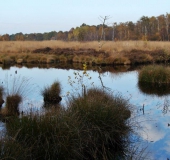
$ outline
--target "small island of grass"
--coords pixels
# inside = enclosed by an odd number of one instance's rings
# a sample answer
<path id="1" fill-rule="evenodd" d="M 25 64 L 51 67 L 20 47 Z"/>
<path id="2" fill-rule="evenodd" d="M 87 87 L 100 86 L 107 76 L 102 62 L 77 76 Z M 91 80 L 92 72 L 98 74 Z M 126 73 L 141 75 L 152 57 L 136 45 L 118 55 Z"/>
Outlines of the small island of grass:
<path id="1" fill-rule="evenodd" d="M 170 67 L 166 67 L 159 65 L 151 65 L 147 66 L 143 67 L 143 68 L 139 73 L 139 83 L 149 83 L 160 85 L 170 84 Z"/>

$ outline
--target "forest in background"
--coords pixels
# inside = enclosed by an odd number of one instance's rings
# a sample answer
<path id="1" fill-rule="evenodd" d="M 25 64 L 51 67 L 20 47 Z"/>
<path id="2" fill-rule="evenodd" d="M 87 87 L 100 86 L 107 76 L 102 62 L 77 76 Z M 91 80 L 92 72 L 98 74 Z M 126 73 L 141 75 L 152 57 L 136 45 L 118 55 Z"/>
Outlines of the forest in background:
<path id="1" fill-rule="evenodd" d="M 58 32 L 54 31 L 42 33 L 37 33 L 23 34 L 22 32 L 10 35 L 8 34 L 0 35 L 0 41 L 34 41 L 53 40 L 74 41 L 94 41 L 101 40 L 102 30 L 103 28 L 103 40 L 110 41 L 136 40 L 162 41 L 169 41 L 170 39 L 170 14 L 166 13 L 165 15 L 163 14 L 156 17 L 154 16 L 150 17 L 146 16 L 142 16 L 135 24 L 131 21 L 130 21 L 123 23 L 119 23 L 114 22 L 111 24 L 100 24 L 96 26 L 95 25 L 91 25 L 91 26 L 84 23 L 79 27 L 73 28 L 72 28 L 68 31 L 62 32 L 64 31 L 60 31 Z"/>

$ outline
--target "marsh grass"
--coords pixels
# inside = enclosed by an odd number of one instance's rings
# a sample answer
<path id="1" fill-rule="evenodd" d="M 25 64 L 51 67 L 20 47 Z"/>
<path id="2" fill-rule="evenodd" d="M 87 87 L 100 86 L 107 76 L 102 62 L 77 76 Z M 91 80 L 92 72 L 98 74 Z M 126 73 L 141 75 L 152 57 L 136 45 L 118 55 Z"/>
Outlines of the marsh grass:
<path id="1" fill-rule="evenodd" d="M 98 45 L 98 41 L 83 42 L 71 41 L 73 42 L 57 41 L 8 41 L 10 42 L 5 41 L 1 41 L 0 52 L 1 53 L 31 53 L 34 49 L 47 47 L 54 48 L 72 48 L 78 50 L 81 48 L 85 49 L 92 48 L 96 50 L 100 49 L 99 48 Z M 114 42 L 110 41 L 106 41 L 102 48 L 102 49 L 106 51 L 108 51 L 112 53 L 117 53 L 121 51 L 129 51 L 133 49 L 146 50 L 150 50 L 165 49 L 168 53 L 170 50 L 170 46 L 169 42 L 160 42 L 148 41 L 146 46 L 146 42 L 142 41 L 118 41 Z"/>
<path id="2" fill-rule="evenodd" d="M 151 65 L 143 67 L 139 73 L 138 80 L 141 83 L 148 83 L 160 85 L 163 84 L 170 84 L 170 69 L 169 67 L 165 67 L 160 65 Z"/>
<path id="3" fill-rule="evenodd" d="M 30 79 L 25 77 L 23 77 L 19 75 L 17 76 L 16 74 L 12 75 L 12 73 L 9 77 L 9 75 L 6 75 L 5 80 L 4 78 L 3 86 L 2 86 L 4 90 L 3 92 L 3 96 L 5 99 L 5 107 L 2 108 L 0 112 L 1 115 L 6 116 L 14 116 L 19 115 L 19 105 L 22 101 L 23 100 L 30 94 L 33 88 L 33 86 L 30 82 Z M 16 71 L 15 71 L 16 73 L 18 72 Z M 35 88 L 34 89 L 35 91 Z"/>
<path id="4" fill-rule="evenodd" d="M 3 159 L 5 155 L 14 159 L 21 157 L 21 152 L 24 152 L 22 159 L 48 159 L 52 160 L 56 159 L 61 160 L 73 159 L 77 160 L 82 159 L 96 159 L 100 160 L 119 159 L 126 159 L 126 153 L 129 142 L 129 132 L 132 130 L 128 119 L 131 115 L 130 108 L 130 104 L 119 95 L 115 96 L 100 89 L 94 88 L 96 89 L 89 89 L 85 96 L 71 97 L 68 100 L 67 108 L 53 109 L 53 112 L 47 112 L 43 115 L 31 115 L 23 116 L 20 118 L 14 117 L 10 122 L 6 124 L 8 137 L 11 137 L 11 143 L 7 140 L 0 143 L 2 147 L 0 151 L 1 158 Z M 7 153 L 7 146 L 9 151 Z"/>
<path id="5" fill-rule="evenodd" d="M 112 64 L 126 64 L 124 65 L 129 64 L 131 63 L 129 59 L 128 58 L 123 56 L 118 55 L 113 57 L 112 58 Z"/>
<path id="6" fill-rule="evenodd" d="M 45 104 L 58 104 L 61 100 L 60 94 L 61 92 L 61 85 L 59 81 L 55 81 L 50 87 L 45 87 L 41 92 L 41 94 L 43 97 Z"/>
<path id="7" fill-rule="evenodd" d="M 0 98 L 2 98 L 3 97 L 4 89 L 1 85 L 0 87 Z"/>
<path id="8" fill-rule="evenodd" d="M 170 84 L 157 84 L 153 83 L 155 84 L 152 83 L 138 82 L 138 87 L 140 90 L 142 92 L 149 95 L 164 96 L 169 95 L 170 93 Z"/>
<path id="9" fill-rule="evenodd" d="M 4 90 L 4 89 L 1 85 L 0 87 L 0 108 L 1 108 L 4 102 L 3 98 Z"/>
<path id="10" fill-rule="evenodd" d="M 110 41 L 105 42 L 102 48 L 104 53 L 108 53 L 107 57 L 102 57 L 99 55 L 96 56 L 92 54 L 86 55 L 89 48 L 95 51 L 99 51 L 98 43 L 97 41 L 83 42 L 71 41 L 73 42 L 55 41 L 25 41 L 23 42 L 19 41 L 9 42 L 1 41 L 0 52 L 0 63 L 6 64 L 12 64 L 17 63 L 17 59 L 23 59 L 25 63 L 35 63 L 33 64 L 42 63 L 47 63 L 59 62 L 63 63 L 70 62 L 84 63 L 85 62 L 91 64 L 91 63 L 96 64 L 105 64 L 109 65 L 116 64 L 131 64 L 142 63 L 165 62 L 170 62 L 170 44 L 167 42 L 160 42 L 128 41 L 118 41 L 114 42 Z M 37 49 L 44 49 L 46 48 L 50 48 L 50 50 L 59 48 L 60 49 L 72 49 L 74 53 L 70 53 L 72 54 L 68 56 L 66 50 L 64 50 L 65 54 L 60 54 L 59 56 L 56 52 L 55 55 L 52 59 L 50 54 L 54 54 L 52 51 L 49 55 L 43 52 L 43 51 L 37 54 L 33 52 Z M 81 53 L 77 55 L 77 50 L 86 51 Z M 43 55 L 47 58 L 41 59 Z M 147 45 L 143 44 L 147 43 Z"/>
<path id="11" fill-rule="evenodd" d="M 14 71 L 17 72 L 14 74 L 8 75 L 6 75 L 6 76 L 3 83 L 4 90 L 5 96 L 16 95 L 18 95 L 24 98 L 32 91 L 32 85 L 34 84 L 31 84 L 31 79 L 24 76 L 19 75 L 15 74 L 18 72 L 17 71 L 18 70 Z"/>
<path id="12" fill-rule="evenodd" d="M 19 105 L 22 100 L 22 97 L 20 95 L 16 94 L 14 95 L 8 95 L 6 98 L 6 104 L 5 109 L 2 113 L 4 114 L 2 115 L 9 116 L 18 116 L 19 114 Z"/>

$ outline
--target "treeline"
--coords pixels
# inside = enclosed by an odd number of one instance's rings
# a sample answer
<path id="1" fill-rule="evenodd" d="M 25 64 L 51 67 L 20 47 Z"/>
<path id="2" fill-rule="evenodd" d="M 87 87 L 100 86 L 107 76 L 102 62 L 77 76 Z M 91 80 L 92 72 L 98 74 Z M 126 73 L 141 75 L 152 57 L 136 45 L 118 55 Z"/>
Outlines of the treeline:
<path id="1" fill-rule="evenodd" d="M 156 17 L 152 16 L 153 17 L 142 16 L 135 24 L 131 21 L 126 22 L 117 24 L 116 22 L 108 25 L 103 25 L 101 24 L 96 26 L 94 25 L 90 26 L 83 23 L 80 27 L 72 28 L 68 31 L 65 32 L 61 31 L 58 32 L 54 31 L 46 33 L 32 33 L 28 34 L 18 33 L 10 35 L 9 34 L 1 35 L 0 36 L 0 41 L 22 41 L 26 40 L 33 41 L 54 40 L 75 41 L 93 41 L 100 40 L 101 38 L 101 34 L 103 40 L 115 41 L 130 40 L 141 40 L 162 41 L 169 41 L 170 37 L 170 14 L 166 13 L 164 16 L 164 14 Z M 103 30 L 103 34 L 102 35 L 102 30 Z"/>

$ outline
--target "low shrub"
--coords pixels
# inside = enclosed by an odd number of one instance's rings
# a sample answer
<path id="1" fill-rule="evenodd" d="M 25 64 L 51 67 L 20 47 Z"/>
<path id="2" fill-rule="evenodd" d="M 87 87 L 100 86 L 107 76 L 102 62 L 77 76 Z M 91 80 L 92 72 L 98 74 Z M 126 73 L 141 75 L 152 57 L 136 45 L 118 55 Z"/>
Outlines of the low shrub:
<path id="1" fill-rule="evenodd" d="M 168 67 L 164 67 L 160 65 L 151 65 L 143 67 L 139 73 L 138 80 L 141 83 L 147 83 L 162 84 L 170 84 L 170 68 Z"/>

